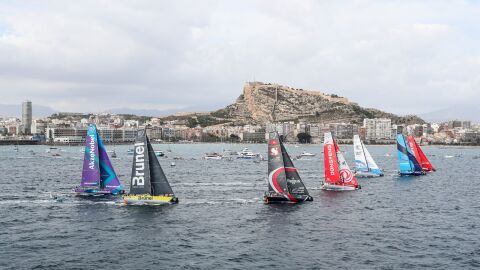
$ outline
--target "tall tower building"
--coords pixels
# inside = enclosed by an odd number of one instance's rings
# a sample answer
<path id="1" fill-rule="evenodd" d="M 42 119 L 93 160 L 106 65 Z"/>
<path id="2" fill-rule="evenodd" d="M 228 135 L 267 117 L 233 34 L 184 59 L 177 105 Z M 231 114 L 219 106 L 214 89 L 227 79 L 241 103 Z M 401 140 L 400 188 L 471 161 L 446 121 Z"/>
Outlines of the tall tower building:
<path id="1" fill-rule="evenodd" d="M 32 118 L 32 102 L 27 100 L 22 103 L 22 116 L 23 134 L 31 134 Z"/>

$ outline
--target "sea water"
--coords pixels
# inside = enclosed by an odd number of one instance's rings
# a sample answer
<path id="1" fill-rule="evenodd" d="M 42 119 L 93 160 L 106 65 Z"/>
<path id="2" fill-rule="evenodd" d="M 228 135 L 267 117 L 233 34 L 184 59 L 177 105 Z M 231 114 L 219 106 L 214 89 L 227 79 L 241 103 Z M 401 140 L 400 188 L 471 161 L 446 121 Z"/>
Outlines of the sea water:
<path id="1" fill-rule="evenodd" d="M 0 146 L 0 269 L 281 269 L 432 269 L 480 268 L 480 147 L 439 147 L 429 146 L 422 148 L 438 171 L 421 177 L 398 177 L 395 146 L 367 146 L 379 166 L 385 170 L 385 178 L 360 179 L 361 190 L 339 193 L 318 190 L 323 177 L 323 147 L 319 145 L 298 146 L 286 145 L 291 157 L 298 155 L 304 150 L 318 155 L 304 160 L 293 160 L 314 201 L 296 205 L 263 205 L 262 198 L 266 185 L 267 163 L 250 160 L 201 160 L 205 152 L 240 151 L 246 146 L 266 157 L 267 145 L 215 144 L 185 144 L 181 145 L 154 145 L 155 149 L 163 150 L 167 157 L 158 158 L 180 202 L 176 205 L 157 207 L 124 206 L 120 201 L 92 201 L 73 197 L 70 192 L 80 182 L 83 156 L 82 147 L 60 147 L 58 158 L 46 152 L 47 146 L 20 146 L 17 153 L 12 146 Z M 133 156 L 126 155 L 130 146 L 115 146 L 118 159 L 112 159 L 112 163 L 123 185 L 128 189 Z M 348 163 L 353 166 L 353 150 L 351 145 L 341 145 Z M 62 198 L 62 203 L 51 198 L 51 192 Z M 169 166 L 175 157 L 176 167 Z"/>

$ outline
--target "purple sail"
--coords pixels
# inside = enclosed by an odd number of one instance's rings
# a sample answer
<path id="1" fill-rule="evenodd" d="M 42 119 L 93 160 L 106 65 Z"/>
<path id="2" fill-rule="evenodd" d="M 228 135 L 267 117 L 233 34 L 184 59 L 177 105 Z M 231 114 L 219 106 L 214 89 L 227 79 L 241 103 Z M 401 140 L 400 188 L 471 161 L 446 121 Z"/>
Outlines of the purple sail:
<path id="1" fill-rule="evenodd" d="M 99 159 L 100 171 L 100 175 L 101 187 L 102 191 L 107 191 L 113 194 L 121 193 L 122 187 L 109 158 L 104 144 L 102 140 L 99 135 L 98 137 Z"/>
<path id="2" fill-rule="evenodd" d="M 98 188 L 100 185 L 100 176 L 99 157 L 98 136 L 96 126 L 93 124 L 89 126 L 86 139 L 85 148 L 85 152 L 83 165 L 82 178 L 80 186 L 85 187 Z"/>

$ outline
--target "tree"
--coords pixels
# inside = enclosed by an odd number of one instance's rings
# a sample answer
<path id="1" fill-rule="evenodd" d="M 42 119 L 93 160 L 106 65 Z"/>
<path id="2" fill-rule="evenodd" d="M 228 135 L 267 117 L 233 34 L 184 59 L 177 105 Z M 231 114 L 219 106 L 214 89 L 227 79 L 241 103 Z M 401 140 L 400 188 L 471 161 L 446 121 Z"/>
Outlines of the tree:
<path id="1" fill-rule="evenodd" d="M 305 133 L 301 132 L 303 133 L 298 133 L 297 136 L 299 143 L 310 143 L 311 139 L 311 135 L 307 133 Z"/>
<path id="2" fill-rule="evenodd" d="M 189 118 L 187 121 L 187 122 L 186 126 L 190 128 L 193 128 L 197 126 L 198 124 L 198 122 L 196 118 Z"/>
<path id="3" fill-rule="evenodd" d="M 235 134 L 232 134 L 229 136 L 231 141 L 233 142 L 237 142 L 241 139 L 240 138 L 239 136 Z"/>

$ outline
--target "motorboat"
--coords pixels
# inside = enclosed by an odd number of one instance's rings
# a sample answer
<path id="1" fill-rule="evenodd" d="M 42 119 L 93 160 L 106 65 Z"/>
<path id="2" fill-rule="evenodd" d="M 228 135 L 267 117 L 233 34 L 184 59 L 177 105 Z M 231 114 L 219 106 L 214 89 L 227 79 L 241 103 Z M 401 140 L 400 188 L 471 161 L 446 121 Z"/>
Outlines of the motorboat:
<path id="1" fill-rule="evenodd" d="M 312 157 L 316 156 L 316 154 L 307 152 L 305 151 L 304 151 L 298 156 L 301 157 Z"/>
<path id="2" fill-rule="evenodd" d="M 237 158 L 246 159 L 252 159 L 258 157 L 259 154 L 257 154 L 251 151 L 247 148 L 244 148 L 242 151 L 237 153 Z"/>
<path id="3" fill-rule="evenodd" d="M 223 156 L 218 153 L 214 152 L 210 153 L 206 153 L 204 157 L 202 157 L 206 160 L 221 160 Z"/>

